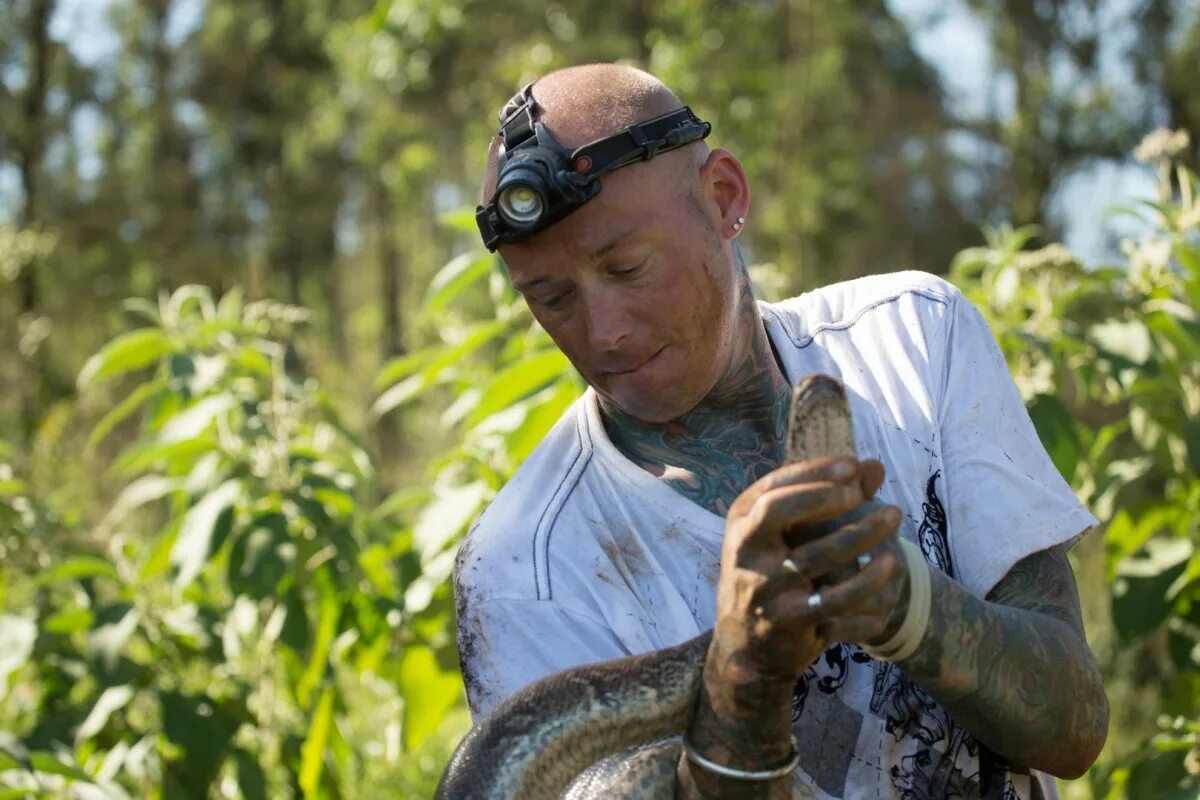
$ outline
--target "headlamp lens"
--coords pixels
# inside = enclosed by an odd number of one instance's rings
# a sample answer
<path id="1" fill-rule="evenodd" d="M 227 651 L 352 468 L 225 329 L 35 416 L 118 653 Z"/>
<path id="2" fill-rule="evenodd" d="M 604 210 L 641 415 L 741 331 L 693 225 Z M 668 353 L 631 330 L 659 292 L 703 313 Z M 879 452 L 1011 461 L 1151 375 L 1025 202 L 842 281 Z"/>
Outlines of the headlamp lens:
<path id="1" fill-rule="evenodd" d="M 529 186 L 522 184 L 516 184 L 503 188 L 497 200 L 498 211 L 511 223 L 518 225 L 528 225 L 537 221 L 544 214 L 545 204 L 542 195 Z"/>

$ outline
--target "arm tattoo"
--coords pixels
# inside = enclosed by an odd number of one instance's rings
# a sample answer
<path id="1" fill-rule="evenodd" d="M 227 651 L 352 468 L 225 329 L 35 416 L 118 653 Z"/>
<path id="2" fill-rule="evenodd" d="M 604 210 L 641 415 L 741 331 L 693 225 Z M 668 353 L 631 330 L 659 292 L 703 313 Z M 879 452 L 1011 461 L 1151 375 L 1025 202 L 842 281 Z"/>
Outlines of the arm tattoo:
<path id="1" fill-rule="evenodd" d="M 779 765 L 791 755 L 791 686 L 753 682 L 739 687 L 733 682 L 713 677 L 736 672 L 736 665 L 720 669 L 718 650 L 712 646 L 705 664 L 705 675 L 695 714 L 685 735 L 701 755 L 717 763 L 747 770 L 760 770 Z M 693 765 L 683 753 L 677 770 L 676 799 L 684 800 L 791 800 L 793 777 L 787 776 L 767 781 L 748 781 L 725 778 Z"/>
<path id="2" fill-rule="evenodd" d="M 1016 763 L 1062 776 L 1075 777 L 1091 764 L 1107 736 L 1108 706 L 1098 668 L 1085 640 L 1075 581 L 1063 547 L 1057 547 L 1023 558 L 982 601 L 939 572 L 933 571 L 933 605 L 929 627 L 916 653 L 902 664 L 909 675 L 941 704 L 959 724 L 994 751 Z"/>

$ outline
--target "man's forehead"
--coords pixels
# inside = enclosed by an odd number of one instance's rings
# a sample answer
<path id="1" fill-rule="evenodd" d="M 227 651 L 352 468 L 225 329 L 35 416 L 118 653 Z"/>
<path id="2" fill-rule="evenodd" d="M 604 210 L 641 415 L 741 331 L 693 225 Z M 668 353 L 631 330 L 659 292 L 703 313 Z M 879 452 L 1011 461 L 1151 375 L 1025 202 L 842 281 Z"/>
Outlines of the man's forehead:
<path id="1" fill-rule="evenodd" d="M 655 220 L 641 217 L 606 226 L 565 226 L 548 230 L 534 239 L 501 248 L 501 254 L 515 279 L 517 274 L 540 272 L 551 271 L 559 259 L 567 259 L 578 264 L 597 263 L 621 251 L 625 246 L 637 244 L 649 238 L 656 225 Z"/>

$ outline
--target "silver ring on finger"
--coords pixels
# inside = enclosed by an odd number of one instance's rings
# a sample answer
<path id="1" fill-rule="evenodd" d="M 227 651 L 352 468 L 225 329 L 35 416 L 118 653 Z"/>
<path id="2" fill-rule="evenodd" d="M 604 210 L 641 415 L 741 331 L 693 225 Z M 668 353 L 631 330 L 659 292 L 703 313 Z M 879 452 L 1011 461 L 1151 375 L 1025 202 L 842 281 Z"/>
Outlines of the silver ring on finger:
<path id="1" fill-rule="evenodd" d="M 819 591 L 814 591 L 807 597 L 807 607 L 815 614 L 818 619 L 825 619 L 825 613 L 823 609 L 823 601 Z"/>
<path id="2" fill-rule="evenodd" d="M 872 562 L 872 556 L 868 551 L 857 556 L 856 563 L 858 570 L 861 571 L 867 567 Z"/>

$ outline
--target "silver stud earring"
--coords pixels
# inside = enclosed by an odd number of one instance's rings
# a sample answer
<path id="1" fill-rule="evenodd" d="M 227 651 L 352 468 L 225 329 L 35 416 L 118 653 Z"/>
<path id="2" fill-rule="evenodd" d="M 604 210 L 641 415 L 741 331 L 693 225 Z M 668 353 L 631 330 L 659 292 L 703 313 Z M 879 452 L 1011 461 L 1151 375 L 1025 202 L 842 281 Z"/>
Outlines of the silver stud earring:
<path id="1" fill-rule="evenodd" d="M 738 232 L 742 228 L 745 223 L 745 218 L 740 215 L 732 226 L 733 230 Z"/>

